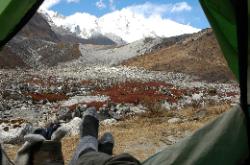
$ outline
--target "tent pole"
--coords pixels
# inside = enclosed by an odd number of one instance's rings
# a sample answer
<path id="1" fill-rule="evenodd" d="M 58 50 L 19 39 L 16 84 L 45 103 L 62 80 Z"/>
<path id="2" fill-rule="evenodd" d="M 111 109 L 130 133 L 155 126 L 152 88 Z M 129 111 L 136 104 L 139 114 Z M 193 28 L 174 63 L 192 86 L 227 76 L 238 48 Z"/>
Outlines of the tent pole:
<path id="1" fill-rule="evenodd" d="M 31 7 L 31 8 L 24 16 L 16 26 L 17 27 L 14 27 L 13 31 L 8 34 L 8 35 L 5 39 L 0 41 L 0 50 L 1 50 L 3 46 L 17 34 L 27 23 L 33 16 L 37 11 L 39 7 L 40 7 L 44 0 L 36 0 L 35 4 Z"/>

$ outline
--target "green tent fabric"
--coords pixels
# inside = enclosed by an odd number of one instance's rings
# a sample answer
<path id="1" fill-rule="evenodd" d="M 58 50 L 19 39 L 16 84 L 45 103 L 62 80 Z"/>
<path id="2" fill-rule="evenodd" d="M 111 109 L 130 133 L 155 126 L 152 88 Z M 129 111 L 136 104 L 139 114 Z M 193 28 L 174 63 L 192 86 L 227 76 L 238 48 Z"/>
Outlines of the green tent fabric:
<path id="1" fill-rule="evenodd" d="M 24 26 L 33 15 L 36 11 L 43 1 L 44 0 L 0 0 L 0 48 L 6 44 L 20 29 Z"/>
<path id="2" fill-rule="evenodd" d="M 239 164 L 248 158 L 249 154 L 249 148 L 248 144 L 249 138 L 249 120 L 248 116 L 247 104 L 244 97 L 248 98 L 248 103 L 249 105 L 250 93 L 250 66 L 249 68 L 250 61 L 249 54 L 250 46 L 248 43 L 250 38 L 248 32 L 249 26 L 242 33 L 242 24 L 240 24 L 243 18 L 238 16 L 248 16 L 248 26 L 249 24 L 250 16 L 250 0 L 244 2 L 248 4 L 248 13 L 244 14 L 245 11 L 238 11 L 243 10 L 243 1 L 225 0 L 199 0 L 208 18 L 217 38 L 226 59 L 230 68 L 240 83 L 241 87 L 241 105 L 234 108 L 206 126 L 200 129 L 191 136 L 186 138 L 181 142 L 171 146 L 168 148 L 146 160 L 143 164 L 146 165 L 176 165 L 182 164 L 189 165 L 196 165 L 225 164 L 230 165 Z M 239 36 L 239 30 L 244 37 L 245 34 L 249 38 L 242 42 L 242 36 Z M 246 44 L 247 42 L 248 52 L 245 51 L 241 44 Z M 239 66 L 240 60 L 245 66 L 246 67 Z M 237 7 L 233 5 L 238 5 Z"/>
<path id="3" fill-rule="evenodd" d="M 211 25 L 219 43 L 222 50 L 227 61 L 229 66 L 236 77 L 239 80 L 238 54 L 238 50 L 236 22 L 235 10 L 231 2 L 231 0 L 200 0 L 200 2 L 205 13 Z"/>
<path id="4" fill-rule="evenodd" d="M 219 117 L 194 133 L 194 134 L 171 146 L 170 146 L 161 152 L 151 157 L 144 162 L 143 161 L 143 165 L 225 165 L 233 165 L 240 164 L 248 155 L 247 136 L 245 116 L 240 107 L 241 106 L 236 106 Z"/>
<path id="5" fill-rule="evenodd" d="M 174 165 L 172 164 L 181 165 L 199 165 L 222 164 L 233 165 L 241 162 L 249 155 L 247 127 L 246 119 L 240 106 L 235 106 L 233 109 L 222 115 L 218 118 L 204 127 L 195 132 L 193 135 L 184 139 L 180 142 L 147 159 L 143 164 L 146 165 Z M 230 68 L 240 82 L 239 52 L 238 41 L 236 12 L 231 0 L 199 0 L 209 20 Z M 30 19 L 42 2 L 44 0 L 0 0 L 0 48 L 10 40 L 22 27 Z M 250 4 L 250 0 L 248 0 L 248 8 Z M 248 19 L 250 19 L 249 14 L 248 10 Z M 248 32 L 248 40 L 250 38 Z M 248 44 L 248 51 L 250 48 Z"/>

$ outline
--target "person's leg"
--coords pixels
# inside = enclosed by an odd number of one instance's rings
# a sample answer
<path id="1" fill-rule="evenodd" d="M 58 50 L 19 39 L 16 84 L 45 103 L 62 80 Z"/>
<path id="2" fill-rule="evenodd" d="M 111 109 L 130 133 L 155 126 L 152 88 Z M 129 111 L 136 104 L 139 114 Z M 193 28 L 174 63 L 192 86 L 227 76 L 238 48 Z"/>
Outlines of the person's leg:
<path id="1" fill-rule="evenodd" d="M 89 108 L 84 112 L 83 119 L 80 129 L 80 141 L 74 154 L 69 164 L 71 165 L 75 165 L 79 157 L 79 156 L 91 151 L 98 151 L 98 142 L 97 140 L 98 136 L 99 122 L 96 110 L 95 108 Z"/>

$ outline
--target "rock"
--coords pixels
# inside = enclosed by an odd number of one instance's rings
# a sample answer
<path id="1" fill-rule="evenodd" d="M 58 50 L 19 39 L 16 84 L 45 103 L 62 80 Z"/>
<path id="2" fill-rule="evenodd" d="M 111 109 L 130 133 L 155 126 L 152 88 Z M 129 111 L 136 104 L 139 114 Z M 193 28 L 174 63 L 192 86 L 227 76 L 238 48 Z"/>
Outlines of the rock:
<path id="1" fill-rule="evenodd" d="M 20 125 L 19 127 L 15 126 L 11 127 L 4 123 L 0 125 L 0 141 L 1 143 L 14 144 L 19 144 L 23 142 L 24 142 L 24 136 L 32 131 L 32 125 L 30 124 L 25 123 Z"/>
<path id="2" fill-rule="evenodd" d="M 61 86 L 57 87 L 57 90 L 61 92 L 63 88 L 64 87 Z"/>
<path id="3" fill-rule="evenodd" d="M 5 109 L 2 103 L 0 101 L 0 111 L 4 111 Z"/>
<path id="4" fill-rule="evenodd" d="M 62 124 L 61 128 L 62 127 L 64 127 L 67 131 L 67 135 L 70 136 L 79 135 L 80 131 L 80 126 L 82 122 L 82 119 L 77 117 L 76 117 L 73 119 L 68 123 Z"/>
<path id="5" fill-rule="evenodd" d="M 110 116 L 115 119 L 118 120 L 119 120 L 128 116 L 138 114 L 144 113 L 146 112 L 146 108 L 141 105 L 133 106 L 135 105 L 127 104 L 117 104 L 116 106 L 112 105 L 111 106 L 109 112 Z"/>
<path id="6" fill-rule="evenodd" d="M 27 108 L 23 105 L 20 109 L 22 110 L 26 110 Z"/>
<path id="7" fill-rule="evenodd" d="M 169 144 L 174 144 L 179 141 L 179 138 L 175 137 L 172 135 L 171 135 L 167 137 L 167 140 L 171 143 Z"/>
<path id="8" fill-rule="evenodd" d="M 112 117 L 109 112 L 109 109 L 107 108 L 100 108 L 99 112 L 98 116 L 99 114 L 99 119 L 100 121 L 104 120 L 109 119 Z"/>
<path id="9" fill-rule="evenodd" d="M 145 107 L 141 106 L 143 105 L 139 105 L 137 106 L 131 106 L 130 108 L 130 112 L 131 112 L 135 114 L 139 114 L 147 112 L 145 111 Z"/>
<path id="10" fill-rule="evenodd" d="M 103 120 L 101 123 L 101 124 L 106 125 L 112 125 L 118 122 L 117 121 L 116 119 L 105 119 L 107 120 Z"/>
<path id="11" fill-rule="evenodd" d="M 200 94 L 194 94 L 192 95 L 192 99 L 195 101 L 200 101 L 202 99 L 203 93 L 198 93 Z"/>
<path id="12" fill-rule="evenodd" d="M 179 118 L 172 118 L 167 121 L 169 124 L 174 124 L 182 122 L 183 121 Z"/>
<path id="13" fill-rule="evenodd" d="M 72 119 L 72 114 L 68 108 L 66 107 L 62 107 L 64 108 L 60 108 L 56 113 L 58 121 L 59 120 L 61 120 L 68 121 Z"/>
<path id="14" fill-rule="evenodd" d="M 168 102 L 164 102 L 162 105 L 162 109 L 163 108 L 167 110 L 171 110 L 171 106 Z"/>
<path id="15" fill-rule="evenodd" d="M 87 106 L 86 104 L 82 104 L 84 105 L 79 105 L 72 114 L 72 118 L 73 118 L 77 117 L 82 118 L 82 116 L 84 112 L 85 110 L 86 112 Z"/>
<path id="16" fill-rule="evenodd" d="M 130 107 L 126 105 L 121 104 L 117 104 L 115 108 L 110 114 L 114 119 L 119 120 L 127 116 L 131 111 L 130 112 Z"/>
<path id="17" fill-rule="evenodd" d="M 182 100 L 181 101 L 183 105 L 191 105 L 193 100 L 192 97 L 188 96 L 184 96 Z"/>
<path id="18" fill-rule="evenodd" d="M 9 127 L 5 127 L 2 129 L 6 132 L 8 132 L 9 131 Z"/>
<path id="19" fill-rule="evenodd" d="M 11 113 L 6 112 L 1 116 L 6 119 L 6 118 L 10 118 L 14 116 L 10 114 Z"/>
<path id="20" fill-rule="evenodd" d="M 20 91 L 17 91 L 8 89 L 8 90 L 3 91 L 3 98 L 9 100 L 9 99 L 18 100 L 22 100 L 26 97 L 23 95 L 22 95 Z"/>

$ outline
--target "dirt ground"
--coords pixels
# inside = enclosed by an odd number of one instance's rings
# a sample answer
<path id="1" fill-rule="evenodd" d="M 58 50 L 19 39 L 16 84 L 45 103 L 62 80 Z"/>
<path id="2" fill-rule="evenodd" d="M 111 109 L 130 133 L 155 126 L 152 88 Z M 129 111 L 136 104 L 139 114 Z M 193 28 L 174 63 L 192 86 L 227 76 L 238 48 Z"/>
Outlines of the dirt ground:
<path id="1" fill-rule="evenodd" d="M 225 104 L 221 105 L 216 105 L 210 106 L 204 109 L 188 108 L 182 110 L 170 111 L 165 111 L 149 112 L 139 116 L 131 117 L 112 125 L 100 125 L 100 136 L 105 132 L 110 132 L 114 135 L 115 143 L 114 154 L 119 154 L 124 152 L 129 153 L 133 155 L 137 158 L 142 161 L 165 148 L 167 146 L 175 143 L 182 138 L 191 134 L 196 130 L 201 127 L 205 124 L 213 120 L 218 116 L 229 109 L 230 105 Z M 66 164 L 69 162 L 78 142 L 79 138 L 77 137 L 65 137 L 62 142 L 62 146 L 65 163 Z M 13 160 L 17 151 L 20 146 L 5 145 L 6 152 L 8 153 L 9 157 Z M 177 118 L 182 119 L 178 122 L 174 123 L 169 123 L 168 120 L 173 118 Z"/>

